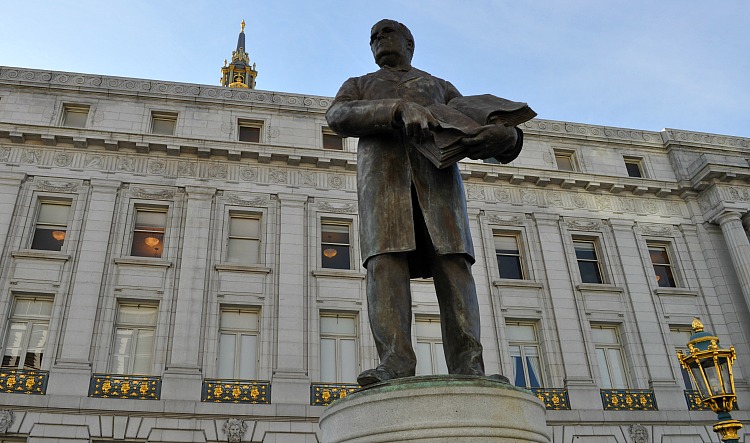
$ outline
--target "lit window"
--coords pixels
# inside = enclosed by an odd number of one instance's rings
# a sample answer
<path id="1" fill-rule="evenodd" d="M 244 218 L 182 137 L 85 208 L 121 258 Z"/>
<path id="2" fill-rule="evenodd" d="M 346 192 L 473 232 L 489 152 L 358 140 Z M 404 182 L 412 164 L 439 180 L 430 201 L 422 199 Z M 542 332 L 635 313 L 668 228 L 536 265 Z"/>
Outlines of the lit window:
<path id="1" fill-rule="evenodd" d="M 251 215 L 239 214 L 231 213 L 229 220 L 229 230 L 227 252 L 227 261 L 251 264 L 255 264 L 259 262 L 260 238 L 260 217 Z"/>
<path id="2" fill-rule="evenodd" d="M 221 313 L 220 324 L 218 362 L 218 378 L 227 379 L 241 379 L 252 380 L 257 378 L 259 320 L 258 312 L 244 309 L 222 309 Z"/>
<path id="3" fill-rule="evenodd" d="M 1 367 L 24 369 L 41 369 L 44 351 L 48 335 L 49 323 L 53 304 L 51 299 L 18 297 L 15 301 L 12 315 L 9 321 L 9 326 L 5 342 L 6 344 Z"/>
<path id="4" fill-rule="evenodd" d="M 151 133 L 162 135 L 174 135 L 178 114 L 170 112 L 161 112 L 153 111 L 151 115 L 152 117 L 152 124 Z"/>
<path id="5" fill-rule="evenodd" d="M 557 169 L 563 171 L 569 171 L 574 172 L 578 170 L 577 164 L 574 153 L 569 151 L 561 151 L 555 150 L 554 152 L 555 160 L 557 165 Z"/>
<path id="6" fill-rule="evenodd" d="M 70 209 L 70 202 L 41 202 L 39 206 L 35 229 L 31 247 L 31 249 L 57 251 L 61 251 L 67 234 L 67 227 Z"/>
<path id="7" fill-rule="evenodd" d="M 346 222 L 321 221 L 321 259 L 323 268 L 342 269 L 351 269 L 350 250 L 350 224 Z"/>
<path id="8" fill-rule="evenodd" d="M 623 389 L 627 388 L 627 383 L 625 374 L 622 347 L 619 338 L 618 327 L 611 325 L 591 325 L 591 328 L 601 381 L 601 388 L 606 389 Z"/>
<path id="9" fill-rule="evenodd" d="M 161 257 L 163 252 L 164 235 L 167 217 L 167 212 L 165 208 L 141 208 L 136 209 L 131 252 L 131 256 L 154 257 Z"/>
<path id="10" fill-rule="evenodd" d="M 416 375 L 448 374 L 448 370 L 445 358 L 443 346 L 440 320 L 432 318 L 421 318 L 417 317 L 415 322 L 416 342 L 416 349 L 417 360 Z"/>
<path id="11" fill-rule="evenodd" d="M 357 339 L 356 316 L 329 314 L 321 314 L 320 321 L 320 358 L 321 382 L 342 383 L 352 383 L 356 381 L 357 369 Z"/>
<path id="12" fill-rule="evenodd" d="M 603 276 L 600 263 L 598 251 L 598 246 L 596 240 L 578 239 L 574 239 L 573 242 L 582 283 L 603 283 Z"/>
<path id="13" fill-rule="evenodd" d="M 647 243 L 651 260 L 657 281 L 659 287 L 677 287 L 668 251 L 668 247 L 666 245 L 660 244 Z"/>
<path id="14" fill-rule="evenodd" d="M 539 344 L 534 323 L 506 322 L 506 331 L 508 339 L 510 355 L 513 363 L 513 373 L 511 379 L 516 386 L 530 388 L 543 386 L 541 371 Z"/>
<path id="15" fill-rule="evenodd" d="M 522 260 L 519 248 L 518 236 L 514 234 L 495 234 L 494 238 L 495 250 L 498 266 L 500 278 L 515 279 L 525 279 L 524 268 L 523 270 Z"/>
<path id="16" fill-rule="evenodd" d="M 239 119 L 238 124 L 238 133 L 239 141 L 259 143 L 260 141 L 261 130 L 264 124 L 260 121 Z"/>
<path id="17" fill-rule="evenodd" d="M 146 305 L 119 304 L 118 309 L 110 365 L 110 372 L 117 374 L 150 374 L 152 370 L 154 351 L 156 323 L 158 310 L 156 306 Z"/>
<path id="18" fill-rule="evenodd" d="M 82 128 L 86 127 L 90 106 L 82 105 L 64 105 L 63 110 L 63 126 L 69 127 Z"/>
<path id="19" fill-rule="evenodd" d="M 689 354 L 687 346 L 688 341 L 690 340 L 693 334 L 692 330 L 690 326 L 670 326 L 670 337 L 675 351 L 671 354 L 675 356 L 678 349 L 685 354 Z M 685 389 L 690 390 L 694 389 L 691 377 L 688 371 L 680 365 L 684 385 Z"/>
<path id="20" fill-rule="evenodd" d="M 642 160 L 640 158 L 626 157 L 625 156 L 624 161 L 629 178 L 630 177 L 640 178 L 645 177 L 644 172 Z"/>
<path id="21" fill-rule="evenodd" d="M 338 135 L 331 130 L 327 128 L 323 128 L 322 132 L 323 144 L 323 148 L 329 150 L 343 150 L 343 146 L 344 138 Z"/>

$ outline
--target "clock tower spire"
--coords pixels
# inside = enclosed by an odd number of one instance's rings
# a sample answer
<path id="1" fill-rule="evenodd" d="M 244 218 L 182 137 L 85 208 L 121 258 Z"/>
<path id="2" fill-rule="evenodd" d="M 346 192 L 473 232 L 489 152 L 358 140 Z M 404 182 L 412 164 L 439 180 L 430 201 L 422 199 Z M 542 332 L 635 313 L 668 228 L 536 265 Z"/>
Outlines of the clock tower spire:
<path id="1" fill-rule="evenodd" d="M 222 75 L 221 84 L 226 87 L 251 89 L 255 89 L 255 79 L 257 75 L 257 71 L 254 62 L 251 66 L 249 59 L 249 55 L 245 50 L 245 21 L 241 21 L 241 30 L 238 37 L 236 50 L 232 52 L 231 61 L 229 64 L 225 58 L 224 65 L 221 69 Z"/>

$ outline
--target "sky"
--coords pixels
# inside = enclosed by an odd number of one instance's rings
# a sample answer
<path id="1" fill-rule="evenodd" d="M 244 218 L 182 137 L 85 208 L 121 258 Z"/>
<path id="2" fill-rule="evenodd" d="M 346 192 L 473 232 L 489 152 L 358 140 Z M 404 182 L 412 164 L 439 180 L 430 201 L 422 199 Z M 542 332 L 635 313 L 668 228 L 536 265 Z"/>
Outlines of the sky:
<path id="1" fill-rule="evenodd" d="M 720 0 L 713 2 L 693 0 L 391 0 L 370 1 L 350 0 L 229 0 L 219 1 L 174 0 L 56 0 L 23 1 L 3 0 L 0 34 L 0 65 L 212 85 L 219 85 L 220 68 L 235 48 L 241 20 L 246 20 L 246 50 L 259 71 L 256 89 L 333 97 L 345 79 L 376 70 L 369 48 L 370 27 L 381 18 L 396 19 L 409 27 L 415 38 L 414 66 L 452 82 L 464 95 L 488 93 L 527 103 L 538 113 L 538 118 L 655 131 L 670 128 L 750 138 L 750 0 Z"/>

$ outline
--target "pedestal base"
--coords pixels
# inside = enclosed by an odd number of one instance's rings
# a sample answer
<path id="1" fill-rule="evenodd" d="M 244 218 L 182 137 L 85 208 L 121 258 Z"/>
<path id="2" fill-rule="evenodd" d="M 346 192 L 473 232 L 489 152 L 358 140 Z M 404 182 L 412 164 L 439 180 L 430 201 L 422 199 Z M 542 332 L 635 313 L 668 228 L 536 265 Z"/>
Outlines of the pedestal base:
<path id="1" fill-rule="evenodd" d="M 385 383 L 376 384 L 334 402 L 320 417 L 321 443 L 439 442 L 518 442 L 551 443 L 546 425 L 544 406 L 536 397 L 525 390 L 486 378 L 465 376 L 426 376 L 399 379 Z"/>

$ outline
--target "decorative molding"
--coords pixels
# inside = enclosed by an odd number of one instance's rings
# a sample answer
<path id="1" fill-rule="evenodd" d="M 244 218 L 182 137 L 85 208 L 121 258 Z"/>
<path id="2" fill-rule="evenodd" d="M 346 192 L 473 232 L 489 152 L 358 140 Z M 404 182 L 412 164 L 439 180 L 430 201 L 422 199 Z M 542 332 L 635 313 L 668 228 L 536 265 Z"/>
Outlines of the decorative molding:
<path id="1" fill-rule="evenodd" d="M 537 396 L 538 399 L 544 403 L 546 410 L 570 410 L 571 408 L 567 389 L 561 388 L 531 388 L 532 393 Z"/>
<path id="2" fill-rule="evenodd" d="M 236 194 L 226 194 L 225 198 L 227 202 L 234 205 L 247 206 L 268 206 L 268 197 L 259 197 L 249 200 L 243 198 Z"/>
<path id="3" fill-rule="evenodd" d="M 728 188 L 729 198 L 735 201 L 746 201 L 744 202 L 750 201 L 750 191 L 748 191 L 748 188 L 739 188 L 734 186 Z"/>
<path id="4" fill-rule="evenodd" d="M 221 379 L 207 379 L 203 381 L 202 402 L 226 403 L 249 404 L 270 404 L 271 401 L 270 394 L 271 383 L 267 381 L 243 380 Z"/>
<path id="5" fill-rule="evenodd" d="M 667 237 L 672 237 L 674 234 L 674 229 L 672 225 L 648 224 L 639 224 L 639 226 L 644 235 L 658 236 Z"/>
<path id="6" fill-rule="evenodd" d="M 657 145 L 662 146 L 662 134 L 658 132 L 643 131 L 620 128 L 580 124 L 567 122 L 537 119 L 534 119 L 523 124 L 521 128 L 525 131 L 537 131 L 541 133 L 562 135 L 578 138 L 597 138 L 611 140 L 622 140 L 630 142 L 637 142 L 641 144 Z"/>
<path id="7" fill-rule="evenodd" d="M 334 205 L 328 202 L 322 202 L 317 205 L 319 211 L 324 212 L 335 213 L 340 214 L 345 213 L 352 214 L 356 214 L 357 210 L 357 203 L 352 203 L 346 204 L 339 206 Z"/>
<path id="8" fill-rule="evenodd" d="M 88 397 L 109 398 L 147 400 L 159 400 L 161 391 L 161 377 L 155 376 L 142 376 L 110 374 L 93 374 L 91 378 Z"/>
<path id="9" fill-rule="evenodd" d="M 326 406 L 338 399 L 343 398 L 350 394 L 359 390 L 359 386 L 355 384 L 329 383 L 313 383 L 310 388 L 311 392 L 310 404 L 314 406 Z"/>
<path id="10" fill-rule="evenodd" d="M 691 143 L 699 143 L 697 144 L 737 148 L 747 148 L 750 144 L 750 139 L 738 137 L 695 132 L 671 129 L 667 129 L 662 133 L 665 134 L 666 142 L 674 141 L 680 143 L 684 142 Z"/>
<path id="11" fill-rule="evenodd" d="M 156 190 L 148 189 L 140 187 L 131 187 L 130 192 L 131 196 L 137 198 L 159 200 L 170 200 L 174 198 L 175 194 L 175 190 Z"/>
<path id="12" fill-rule="evenodd" d="M 228 443 L 238 443 L 242 442 L 247 431 L 247 424 L 243 421 L 239 419 L 232 418 L 227 420 L 224 424 L 222 428 L 224 433 L 227 438 Z"/>
<path id="13" fill-rule="evenodd" d="M 12 410 L 0 410 L 0 434 L 4 434 L 8 432 L 13 423 L 15 418 L 14 414 Z"/>
<path id="14" fill-rule="evenodd" d="M 511 195 L 509 191 L 509 190 L 502 188 L 496 188 L 494 191 L 494 195 L 496 200 L 500 202 L 507 203 L 511 201 Z"/>
<path id="15" fill-rule="evenodd" d="M 337 189 L 342 189 L 345 185 L 345 177 L 341 175 L 337 174 L 329 174 L 328 179 L 328 185 L 330 188 Z"/>
<path id="16" fill-rule="evenodd" d="M 269 181 L 276 183 L 287 183 L 287 171 L 280 169 L 271 169 L 268 174 L 269 178 Z"/>
<path id="17" fill-rule="evenodd" d="M 600 231 L 602 225 L 600 220 L 585 219 L 573 218 L 570 219 L 566 218 L 565 221 L 568 229 L 582 231 Z"/>
<path id="18" fill-rule="evenodd" d="M 502 225 L 507 226 L 520 226 L 524 225 L 525 217 L 520 215 L 506 215 L 506 216 L 494 214 L 489 214 L 487 217 L 487 221 L 492 224 Z"/>
<path id="19" fill-rule="evenodd" d="M 35 182 L 37 189 L 50 192 L 69 193 L 73 193 L 77 192 L 79 183 L 75 182 L 58 181 L 50 180 L 37 180 Z"/>
<path id="20" fill-rule="evenodd" d="M 240 176 L 243 180 L 247 181 L 252 182 L 256 181 L 258 177 L 258 168 L 250 167 L 244 167 L 240 169 Z"/>
<path id="21" fill-rule="evenodd" d="M 601 396 L 604 410 L 619 411 L 632 411 L 637 410 L 650 411 L 654 411 L 658 410 L 655 396 L 653 390 L 629 390 L 607 389 L 601 389 Z"/>

